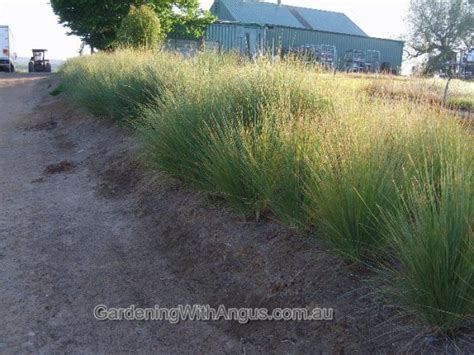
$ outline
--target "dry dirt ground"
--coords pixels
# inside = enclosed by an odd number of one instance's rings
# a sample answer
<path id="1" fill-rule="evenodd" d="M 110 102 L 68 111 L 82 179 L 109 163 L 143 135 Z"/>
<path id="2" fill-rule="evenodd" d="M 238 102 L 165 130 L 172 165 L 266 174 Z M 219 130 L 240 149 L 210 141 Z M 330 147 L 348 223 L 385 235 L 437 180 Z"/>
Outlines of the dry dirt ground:
<path id="1" fill-rule="evenodd" d="M 193 353 L 346 353 L 393 352 L 414 350 L 469 351 L 474 349 L 468 336 L 457 340 L 456 345 L 422 332 L 413 319 L 402 317 L 376 297 L 369 282 L 364 281 L 370 273 L 342 263 L 314 239 L 308 239 L 271 221 L 245 223 L 218 201 L 213 201 L 157 173 L 146 172 L 137 161 L 137 139 L 114 123 L 94 118 L 71 105 L 63 96 L 53 97 L 48 94 L 57 84 L 56 76 L 18 75 L 0 77 L 0 352 L 5 353 L 126 353 L 130 352 Z M 181 304 L 223 304 L 230 307 L 334 307 L 335 320 L 322 322 L 253 322 L 243 325 L 233 322 L 210 322 L 184 321 L 177 325 L 155 321 L 98 321 L 93 318 L 93 306 L 102 303 L 110 307 L 126 307 L 133 304 L 139 307 L 174 306 Z"/>

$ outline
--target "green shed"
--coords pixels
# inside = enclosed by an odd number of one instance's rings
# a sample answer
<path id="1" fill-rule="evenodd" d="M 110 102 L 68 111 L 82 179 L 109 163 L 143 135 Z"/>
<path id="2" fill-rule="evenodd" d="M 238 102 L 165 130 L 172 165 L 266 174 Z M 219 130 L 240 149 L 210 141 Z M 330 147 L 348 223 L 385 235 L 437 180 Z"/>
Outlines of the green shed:
<path id="1" fill-rule="evenodd" d="M 294 48 L 326 45 L 335 47 L 336 53 L 335 63 L 339 69 L 344 69 L 349 53 L 355 52 L 362 53 L 364 57 L 370 53 L 378 53 L 378 59 L 383 67 L 397 71 L 401 69 L 404 42 L 395 40 L 370 37 L 365 33 L 345 15 L 341 13 L 284 5 L 279 0 L 277 4 L 254 0 L 216 0 L 210 10 L 219 20 L 210 25 L 206 32 L 206 40 L 219 43 L 222 50 L 228 51 L 232 50 L 253 56 L 259 53 L 275 53 L 279 50 L 285 52 Z"/>

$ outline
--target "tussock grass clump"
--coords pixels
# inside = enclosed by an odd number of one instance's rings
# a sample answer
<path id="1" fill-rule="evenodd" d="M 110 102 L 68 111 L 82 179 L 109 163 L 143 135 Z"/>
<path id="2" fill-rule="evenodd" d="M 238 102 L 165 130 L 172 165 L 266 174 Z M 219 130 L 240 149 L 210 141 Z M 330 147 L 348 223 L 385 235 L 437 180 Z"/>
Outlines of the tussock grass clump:
<path id="1" fill-rule="evenodd" d="M 454 117 L 431 106 L 430 93 L 420 98 L 416 85 L 404 80 L 392 80 L 390 92 L 403 95 L 402 99 L 387 98 L 385 79 L 377 77 L 370 79 L 342 75 L 335 78 L 290 60 L 277 63 L 261 60 L 251 63 L 237 57 L 206 54 L 190 59 L 164 53 L 121 51 L 68 61 L 61 73 L 64 87 L 71 96 L 96 114 L 131 123 L 143 138 L 147 160 L 151 165 L 204 191 L 221 197 L 246 218 L 257 218 L 270 213 L 283 223 L 322 238 L 345 258 L 353 262 L 366 262 L 383 267 L 387 289 L 396 296 L 396 302 L 438 330 L 448 332 L 459 329 L 473 313 L 473 251 L 472 136 Z"/>
<path id="2" fill-rule="evenodd" d="M 386 215 L 385 222 L 387 237 L 393 245 L 395 261 L 389 269 L 386 279 L 389 291 L 403 308 L 416 315 L 438 330 L 446 333 L 458 329 L 474 315 L 474 227 L 473 158 L 472 140 L 443 142 L 444 136 L 438 141 L 435 152 L 427 152 L 421 163 L 414 166 L 415 174 L 408 178 L 410 185 L 400 202 L 400 208 Z M 438 166 L 438 171 L 433 172 L 433 165 Z M 446 152 L 446 143 L 450 149 Z M 439 161 L 433 164 L 434 159 Z"/>
<path id="3" fill-rule="evenodd" d="M 397 174 L 402 166 L 402 154 L 394 150 L 390 143 L 391 135 L 381 127 L 375 127 L 366 122 L 358 122 L 354 127 L 339 123 L 323 143 L 320 164 L 313 167 L 313 174 L 317 184 L 309 192 L 317 203 L 315 210 L 316 216 L 326 237 L 337 250 L 349 259 L 358 260 L 377 256 L 385 245 L 381 231 L 380 213 L 384 210 L 391 210 L 394 203 L 398 197 L 396 186 Z"/>
<path id="4" fill-rule="evenodd" d="M 159 53 L 149 52 L 139 52 L 130 50 L 113 53 L 100 53 L 93 56 L 77 58 L 69 61 L 64 65 L 60 73 L 64 80 L 65 89 L 82 105 L 98 116 L 103 117 L 110 117 L 123 122 L 127 120 L 131 123 L 138 118 L 143 107 L 160 99 L 165 91 L 179 91 L 182 85 L 186 85 L 185 70 L 180 66 L 173 65 L 172 58 L 166 57 Z"/>
<path id="5" fill-rule="evenodd" d="M 273 195 L 275 183 L 276 163 L 280 159 L 288 126 L 308 111 L 317 116 L 331 110 L 330 101 L 319 95 L 320 90 L 313 90 L 303 72 L 289 65 L 280 71 L 264 62 L 250 66 L 227 68 L 228 70 L 211 74 L 212 80 L 201 81 L 199 88 L 185 97 L 174 97 L 162 106 L 146 111 L 146 124 L 153 127 L 153 133 L 145 135 L 148 141 L 149 153 L 160 168 L 205 190 L 222 196 L 245 216 L 258 216 L 268 208 L 269 198 Z"/>

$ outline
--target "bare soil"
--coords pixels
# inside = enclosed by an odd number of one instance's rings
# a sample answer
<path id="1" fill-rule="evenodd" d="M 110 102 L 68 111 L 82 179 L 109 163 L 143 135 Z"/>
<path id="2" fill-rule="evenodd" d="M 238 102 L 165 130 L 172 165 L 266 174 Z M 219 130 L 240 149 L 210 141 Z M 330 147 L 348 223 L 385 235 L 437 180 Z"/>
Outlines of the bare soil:
<path id="1" fill-rule="evenodd" d="M 92 117 L 71 104 L 63 95 L 53 97 L 47 94 L 58 84 L 55 75 L 18 75 L 0 75 L 0 353 L 123 353 L 127 352 L 194 353 L 388 353 L 418 350 L 452 352 L 457 350 L 473 352 L 472 330 L 453 343 L 424 332 L 412 318 L 404 317 L 377 297 L 372 284 L 366 281 L 371 272 L 343 263 L 314 238 L 305 237 L 272 221 L 244 222 L 221 202 L 210 199 L 157 172 L 148 172 L 138 160 L 139 144 L 134 136 L 112 122 Z M 179 304 L 223 304 L 229 307 L 333 307 L 335 312 L 335 320 L 322 322 L 253 322 L 243 325 L 233 322 L 208 322 L 186 321 L 176 325 L 154 321 L 96 321 L 91 311 L 97 303 L 112 307 L 152 307 L 156 305 L 173 307 Z"/>

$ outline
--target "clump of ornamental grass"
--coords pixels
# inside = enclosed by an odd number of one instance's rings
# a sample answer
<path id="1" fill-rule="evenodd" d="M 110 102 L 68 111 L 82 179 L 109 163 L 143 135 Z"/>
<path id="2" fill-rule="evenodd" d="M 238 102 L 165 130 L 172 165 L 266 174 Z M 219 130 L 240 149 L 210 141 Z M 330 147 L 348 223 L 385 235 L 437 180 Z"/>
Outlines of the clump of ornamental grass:
<path id="1" fill-rule="evenodd" d="M 102 117 L 110 117 L 120 121 L 137 119 L 140 115 L 142 107 L 154 102 L 161 97 L 164 90 L 179 91 L 185 82 L 186 66 L 174 66 L 169 56 L 158 52 L 125 50 L 114 53 L 100 53 L 93 56 L 74 59 L 67 62 L 61 71 L 64 86 L 68 93 L 79 103 L 95 114 Z"/>
<path id="2" fill-rule="evenodd" d="M 265 192 L 270 209 L 277 218 L 287 225 L 297 227 L 301 230 L 311 232 L 316 222 L 313 211 L 316 202 L 308 191 L 308 187 L 312 179 L 312 168 L 319 165 L 319 154 L 321 143 L 324 138 L 319 129 L 320 118 L 316 117 L 308 118 L 301 117 L 295 118 L 281 130 L 277 153 L 273 157 L 269 171 L 272 183 L 266 185 Z"/>
<path id="3" fill-rule="evenodd" d="M 307 192 L 314 200 L 312 212 L 325 239 L 341 254 L 346 258 L 353 261 L 360 261 L 378 257 L 383 251 L 386 242 L 381 230 L 381 211 L 392 210 L 398 198 L 396 185 L 403 162 L 403 153 L 397 150 L 398 138 L 395 133 L 393 123 L 375 115 L 383 111 L 379 108 L 363 109 L 367 105 L 361 97 L 362 104 L 353 104 L 349 113 L 341 113 L 338 119 L 325 124 L 326 132 L 321 143 L 317 164 L 312 166 L 312 180 L 307 188 Z"/>
<path id="4" fill-rule="evenodd" d="M 386 289 L 393 300 L 405 310 L 427 323 L 435 330 L 444 333 L 452 333 L 461 328 L 470 319 L 474 317 L 474 220 L 473 161 L 472 138 L 450 131 L 441 132 L 436 151 L 426 151 L 421 162 L 412 161 L 415 174 L 406 178 L 410 185 L 402 195 L 399 207 L 386 215 L 384 229 L 394 253 L 392 263 L 383 273 Z"/>
<path id="5" fill-rule="evenodd" d="M 269 191 L 274 185 L 275 176 L 279 175 L 278 167 L 274 162 L 279 158 L 285 128 L 293 118 L 311 109 L 316 114 L 331 108 L 328 99 L 317 96 L 318 92 L 312 89 L 302 72 L 295 71 L 292 66 L 272 67 L 264 62 L 250 67 L 232 68 L 213 76 L 213 80 L 206 83 L 200 81 L 199 86 L 192 94 L 192 99 L 187 98 L 174 97 L 158 110 L 147 110 L 146 120 L 153 128 L 152 132 L 146 133 L 151 159 L 161 168 L 175 176 L 191 182 L 200 188 L 223 197 L 242 214 L 248 216 L 258 216 L 268 208 L 268 196 L 273 195 Z"/>

